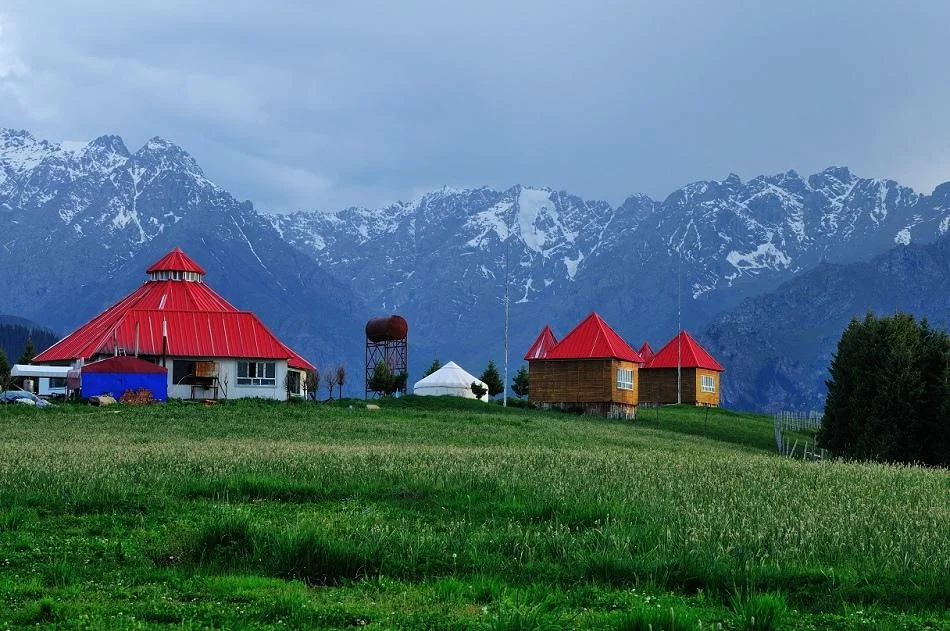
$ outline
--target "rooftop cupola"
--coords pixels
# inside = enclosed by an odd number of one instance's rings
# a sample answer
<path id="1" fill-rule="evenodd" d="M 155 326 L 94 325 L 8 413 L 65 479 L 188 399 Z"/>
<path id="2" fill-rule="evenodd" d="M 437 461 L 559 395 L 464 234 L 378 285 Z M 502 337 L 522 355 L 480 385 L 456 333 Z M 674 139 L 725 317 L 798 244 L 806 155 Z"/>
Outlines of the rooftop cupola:
<path id="1" fill-rule="evenodd" d="M 146 270 L 150 281 L 159 281 L 172 280 L 194 282 L 201 282 L 206 271 L 180 249 L 176 247 Z"/>

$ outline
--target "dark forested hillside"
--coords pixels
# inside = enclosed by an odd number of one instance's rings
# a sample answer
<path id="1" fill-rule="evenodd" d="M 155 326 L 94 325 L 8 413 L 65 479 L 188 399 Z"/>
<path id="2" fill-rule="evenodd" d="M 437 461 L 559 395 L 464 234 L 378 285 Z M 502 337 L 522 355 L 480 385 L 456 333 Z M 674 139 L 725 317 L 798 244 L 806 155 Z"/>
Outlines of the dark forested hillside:
<path id="1" fill-rule="evenodd" d="M 27 320 L 10 316 L 0 316 L 0 348 L 5 354 L 10 364 L 15 363 L 25 348 L 28 339 L 32 339 L 33 345 L 37 353 L 53 344 L 59 339 L 57 335 L 51 331 L 34 325 Z"/>

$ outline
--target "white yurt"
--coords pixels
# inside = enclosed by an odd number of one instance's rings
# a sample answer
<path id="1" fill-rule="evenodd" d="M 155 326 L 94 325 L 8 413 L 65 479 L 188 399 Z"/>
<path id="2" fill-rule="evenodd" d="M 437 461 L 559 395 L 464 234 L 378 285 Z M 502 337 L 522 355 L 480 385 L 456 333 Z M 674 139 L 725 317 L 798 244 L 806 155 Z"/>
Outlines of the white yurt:
<path id="1" fill-rule="evenodd" d="M 487 389 L 486 384 L 469 373 L 455 363 L 450 361 L 435 372 L 414 383 L 413 392 L 416 395 L 431 396 L 448 395 L 466 398 L 476 398 L 470 386 L 474 382 Z M 480 400 L 485 401 L 489 400 L 487 392 Z"/>

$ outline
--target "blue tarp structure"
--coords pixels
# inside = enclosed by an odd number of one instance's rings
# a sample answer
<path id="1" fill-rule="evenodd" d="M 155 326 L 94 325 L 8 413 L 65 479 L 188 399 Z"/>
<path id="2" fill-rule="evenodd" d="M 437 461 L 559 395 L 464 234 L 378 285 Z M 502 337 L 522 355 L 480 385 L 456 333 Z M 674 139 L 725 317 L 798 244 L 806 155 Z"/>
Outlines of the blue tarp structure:
<path id="1" fill-rule="evenodd" d="M 167 401 L 167 369 L 150 362 L 135 357 L 125 356 L 118 356 L 84 365 L 81 370 L 82 382 L 82 396 L 85 400 L 92 396 L 108 394 L 119 400 L 127 390 L 135 391 L 143 388 L 149 390 L 155 400 Z"/>

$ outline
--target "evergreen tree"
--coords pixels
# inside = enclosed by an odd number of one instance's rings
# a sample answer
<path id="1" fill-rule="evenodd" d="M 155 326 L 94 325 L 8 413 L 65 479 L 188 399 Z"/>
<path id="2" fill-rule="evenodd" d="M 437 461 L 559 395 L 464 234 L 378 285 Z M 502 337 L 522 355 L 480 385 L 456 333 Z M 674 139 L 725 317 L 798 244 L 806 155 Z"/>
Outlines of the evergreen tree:
<path id="1" fill-rule="evenodd" d="M 528 370 L 525 366 L 521 366 L 513 378 L 512 387 L 513 392 L 521 399 L 529 394 L 529 374 Z"/>
<path id="2" fill-rule="evenodd" d="M 899 313 L 892 317 L 878 318 L 869 313 L 862 321 L 853 320 L 843 334 L 831 364 L 823 425 L 818 437 L 819 445 L 835 454 L 851 458 L 899 462 L 917 462 L 936 465 L 950 463 L 950 424 L 947 412 L 950 407 L 950 338 L 945 332 L 933 330 L 926 321 L 918 322 L 909 314 Z"/>
<path id="3" fill-rule="evenodd" d="M 439 359 L 435 358 L 430 365 L 428 369 L 424 373 L 423 377 L 429 376 L 437 371 L 441 368 L 441 364 Z"/>
<path id="4" fill-rule="evenodd" d="M 489 397 L 493 397 L 503 392 L 504 390 L 504 384 L 493 360 L 489 360 L 488 365 L 480 377 L 480 380 L 487 385 Z"/>
<path id="5" fill-rule="evenodd" d="M 28 337 L 23 351 L 17 361 L 18 364 L 29 364 L 36 355 L 36 353 L 32 339 L 32 337 Z"/>
<path id="6" fill-rule="evenodd" d="M 396 391 L 396 381 L 389 366 L 384 361 L 380 361 L 374 367 L 368 386 L 370 390 L 384 396 L 388 396 Z"/>
<path id="7" fill-rule="evenodd" d="M 407 389 L 408 374 L 405 372 L 401 372 L 398 374 L 393 376 L 392 389 L 389 393 L 391 395 L 398 391 L 399 392 L 406 393 Z"/>
<path id="8" fill-rule="evenodd" d="M 0 348 L 0 390 L 6 390 L 9 383 L 11 367 L 7 358 L 6 353 L 3 348 Z"/>

